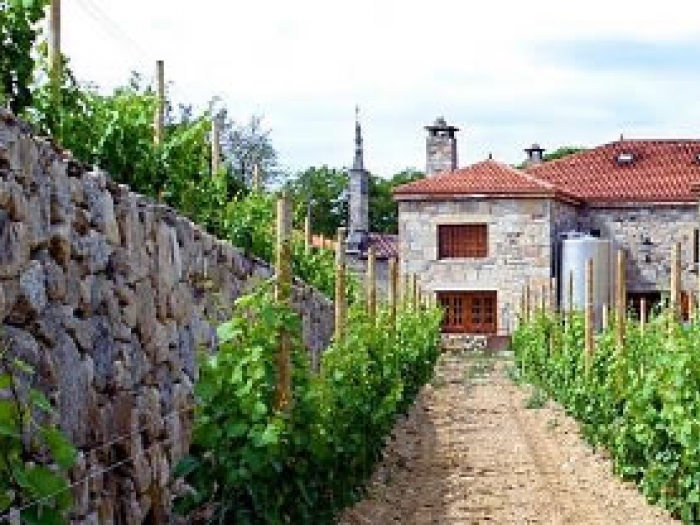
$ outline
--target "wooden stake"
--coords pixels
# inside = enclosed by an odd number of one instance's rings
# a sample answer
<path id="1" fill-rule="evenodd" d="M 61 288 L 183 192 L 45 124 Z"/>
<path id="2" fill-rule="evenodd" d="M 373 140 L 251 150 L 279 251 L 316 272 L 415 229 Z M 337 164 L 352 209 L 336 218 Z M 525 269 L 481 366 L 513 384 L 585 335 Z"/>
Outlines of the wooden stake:
<path id="1" fill-rule="evenodd" d="M 374 246 L 369 246 L 367 253 L 367 313 L 371 320 L 376 321 L 377 306 L 376 273 L 376 255 Z"/>
<path id="2" fill-rule="evenodd" d="M 625 252 L 622 250 L 617 250 L 617 278 L 615 300 L 615 323 L 615 337 L 617 348 L 621 350 L 624 346 L 624 342 L 626 329 L 626 309 L 627 303 L 626 278 L 626 263 Z"/>
<path id="3" fill-rule="evenodd" d="M 568 311 L 570 314 L 574 312 L 574 273 L 572 269 L 569 274 L 568 284 L 569 283 L 567 294 L 567 299 Z"/>
<path id="4" fill-rule="evenodd" d="M 311 205 L 309 204 L 305 218 L 304 228 L 304 232 L 305 252 L 307 256 L 311 253 L 313 240 L 312 226 L 312 222 Z"/>
<path id="5" fill-rule="evenodd" d="M 419 297 L 418 278 L 417 274 L 413 273 L 412 276 L 412 309 L 417 312 L 419 301 Z"/>
<path id="6" fill-rule="evenodd" d="M 549 285 L 549 297 L 550 301 L 549 308 L 551 314 L 556 316 L 557 310 L 557 281 L 555 277 L 551 277 Z"/>
<path id="7" fill-rule="evenodd" d="M 589 259 L 586 264 L 586 283 L 585 306 L 585 359 L 586 371 L 590 370 L 591 365 L 594 352 L 594 324 L 595 320 L 594 311 L 594 273 L 593 260 Z"/>
<path id="8" fill-rule="evenodd" d="M 335 295 L 335 341 L 340 342 L 343 340 L 345 332 L 346 311 L 347 307 L 346 289 L 346 265 L 345 244 L 346 228 L 338 228 L 337 232 L 336 253 L 336 272 Z"/>
<path id="9" fill-rule="evenodd" d="M 50 6 L 49 27 L 49 40 L 48 38 L 49 54 L 50 80 L 54 97 L 60 97 L 60 90 L 62 75 L 61 31 L 61 0 L 51 0 Z"/>
<path id="10" fill-rule="evenodd" d="M 257 162 L 253 165 L 253 169 L 251 183 L 252 191 L 258 193 L 262 191 L 262 177 L 260 171 L 260 166 Z"/>
<path id="11" fill-rule="evenodd" d="M 606 302 L 602 307 L 602 315 L 601 319 L 602 329 L 603 331 L 607 331 L 609 324 L 609 306 Z"/>
<path id="12" fill-rule="evenodd" d="M 531 316 L 531 292 L 529 283 L 527 283 L 525 289 L 525 321 L 529 323 Z"/>
<path id="13" fill-rule="evenodd" d="M 158 60 L 156 64 L 156 80 L 157 106 L 154 127 L 154 141 L 156 145 L 162 145 L 164 141 L 165 129 L 165 83 L 164 60 Z"/>
<path id="14" fill-rule="evenodd" d="M 540 315 L 545 315 L 547 311 L 547 285 L 543 284 L 541 286 L 540 309 Z"/>
<path id="15" fill-rule="evenodd" d="M 681 243 L 679 242 L 674 245 L 672 261 L 671 278 L 671 308 L 672 320 L 671 327 L 676 322 L 681 321 Z"/>
<path id="16" fill-rule="evenodd" d="M 221 169 L 221 152 L 220 135 L 218 119 L 216 117 L 212 120 L 211 141 L 211 170 L 213 175 L 218 174 Z"/>
<path id="17" fill-rule="evenodd" d="M 647 303 L 645 298 L 641 298 L 640 303 L 640 331 L 642 335 L 644 334 L 647 321 L 648 317 L 647 307 Z"/>
<path id="18" fill-rule="evenodd" d="M 392 330 L 395 330 L 396 324 L 397 307 L 398 299 L 398 286 L 399 282 L 398 266 L 398 262 L 396 258 L 391 258 L 389 262 L 389 292 L 388 296 L 389 310 L 390 326 Z"/>
<path id="19" fill-rule="evenodd" d="M 275 286 L 275 300 L 282 305 L 289 305 L 291 298 L 292 279 L 291 258 L 291 242 L 292 226 L 291 207 L 286 193 L 282 193 L 277 203 L 276 281 Z M 291 340 L 290 334 L 285 327 L 279 335 L 278 352 L 276 360 L 277 370 L 277 379 L 275 397 L 275 409 L 282 411 L 286 411 L 290 408 L 292 399 Z"/>

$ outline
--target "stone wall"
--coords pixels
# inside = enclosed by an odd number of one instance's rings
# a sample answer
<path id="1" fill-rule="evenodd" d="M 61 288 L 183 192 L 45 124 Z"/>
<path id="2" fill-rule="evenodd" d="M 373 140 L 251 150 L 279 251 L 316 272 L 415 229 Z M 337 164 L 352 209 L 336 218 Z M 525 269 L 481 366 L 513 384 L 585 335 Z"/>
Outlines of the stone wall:
<path id="1" fill-rule="evenodd" d="M 624 207 L 586 208 L 581 211 L 580 220 L 583 228 L 600 230 L 601 237 L 612 239 L 616 248 L 623 248 L 627 255 L 627 274 L 628 288 L 630 292 L 668 291 L 670 287 L 670 275 L 673 247 L 677 241 L 682 243 L 682 267 L 683 287 L 687 290 L 697 290 L 697 275 L 693 257 L 694 230 L 700 227 L 697 206 L 690 203 L 686 205 L 663 206 L 635 205 L 631 204 Z"/>
<path id="2" fill-rule="evenodd" d="M 418 274 L 422 286 L 431 292 L 480 290 L 497 292 L 499 334 L 509 334 L 514 327 L 524 286 L 529 282 L 535 290 L 549 283 L 552 261 L 551 249 L 552 201 L 545 199 L 475 199 L 434 202 L 406 201 L 399 203 L 399 247 L 401 271 Z M 438 224 L 465 224 L 469 223 L 487 224 L 488 230 L 489 255 L 482 259 L 438 259 Z"/>
<path id="3" fill-rule="evenodd" d="M 73 479 L 94 476 L 75 490 L 74 524 L 139 524 L 162 512 L 168 515 L 170 495 L 169 472 L 188 449 L 192 419 L 193 385 L 197 378 L 196 355 L 198 348 L 214 349 L 216 323 L 229 315 L 233 301 L 254 285 L 274 273 L 266 263 L 248 257 L 229 244 L 215 239 L 187 219 L 169 209 L 112 182 L 104 173 L 94 171 L 70 158 L 48 142 L 29 135 L 25 126 L 6 113 L 0 113 L 0 320 L 6 348 L 36 366 L 36 380 L 57 409 L 55 418 L 81 452 Z M 294 309 L 303 314 L 304 339 L 315 362 L 332 335 L 333 303 L 314 290 L 297 281 L 293 295 Z M 119 462 L 125 463 L 108 474 L 95 474 Z"/>

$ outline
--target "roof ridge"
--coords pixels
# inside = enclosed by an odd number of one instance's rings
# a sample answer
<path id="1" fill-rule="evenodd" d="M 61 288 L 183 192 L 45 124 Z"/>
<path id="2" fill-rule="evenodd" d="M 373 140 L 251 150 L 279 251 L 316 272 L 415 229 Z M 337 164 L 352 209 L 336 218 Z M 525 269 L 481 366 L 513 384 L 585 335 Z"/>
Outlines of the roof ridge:
<path id="1" fill-rule="evenodd" d="M 550 182 L 540 179 L 529 173 L 516 167 L 503 163 L 499 161 L 492 160 L 491 162 L 495 163 L 501 167 L 505 168 L 520 177 L 524 178 L 528 181 L 534 183 L 547 189 L 555 191 L 560 190 L 558 187 Z"/>

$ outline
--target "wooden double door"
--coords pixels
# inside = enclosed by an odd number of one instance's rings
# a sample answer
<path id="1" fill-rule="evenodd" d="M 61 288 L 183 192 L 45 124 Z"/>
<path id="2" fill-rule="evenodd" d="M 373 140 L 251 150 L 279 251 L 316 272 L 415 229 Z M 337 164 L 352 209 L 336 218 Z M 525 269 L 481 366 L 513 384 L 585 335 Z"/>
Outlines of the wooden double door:
<path id="1" fill-rule="evenodd" d="M 446 291 L 437 293 L 438 300 L 445 310 L 442 328 L 443 332 L 450 333 L 485 334 L 492 335 L 497 334 L 497 291 Z"/>

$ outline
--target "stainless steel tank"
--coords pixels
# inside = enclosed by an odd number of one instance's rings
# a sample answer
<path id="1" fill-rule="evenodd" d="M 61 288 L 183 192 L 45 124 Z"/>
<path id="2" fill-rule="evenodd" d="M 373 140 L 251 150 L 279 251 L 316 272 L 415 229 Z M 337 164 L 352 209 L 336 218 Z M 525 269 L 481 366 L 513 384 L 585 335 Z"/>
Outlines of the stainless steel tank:
<path id="1" fill-rule="evenodd" d="M 594 286 L 593 290 L 594 300 L 595 323 L 597 327 L 601 326 L 604 305 L 610 305 L 614 281 L 613 246 L 610 240 L 593 237 L 587 234 L 569 234 L 562 240 L 561 255 L 561 294 L 560 298 L 563 309 L 569 309 L 569 304 L 571 275 L 573 274 L 573 305 L 575 310 L 583 310 L 585 306 L 586 294 L 586 264 L 589 259 L 593 259 Z"/>

